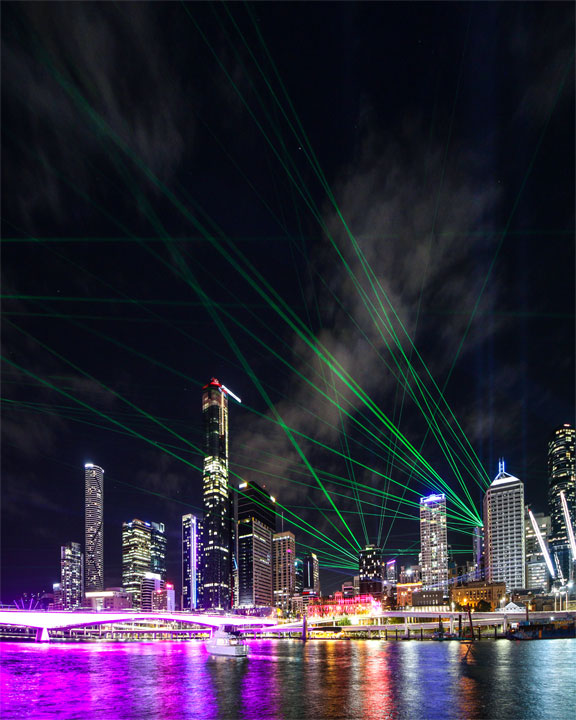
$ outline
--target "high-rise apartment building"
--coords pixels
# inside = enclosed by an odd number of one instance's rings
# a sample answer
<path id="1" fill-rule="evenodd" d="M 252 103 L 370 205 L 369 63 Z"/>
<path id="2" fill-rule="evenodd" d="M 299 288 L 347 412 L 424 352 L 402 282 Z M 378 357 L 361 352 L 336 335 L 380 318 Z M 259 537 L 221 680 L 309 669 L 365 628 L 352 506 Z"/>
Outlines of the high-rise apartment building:
<path id="1" fill-rule="evenodd" d="M 237 605 L 241 607 L 264 607 L 273 605 L 273 555 L 272 538 L 275 526 L 274 498 L 255 482 L 244 482 L 239 485 L 238 502 L 237 542 L 238 548 L 238 598 Z"/>
<path id="2" fill-rule="evenodd" d="M 524 485 L 519 479 L 505 472 L 504 460 L 499 462 L 499 472 L 485 494 L 483 506 L 484 524 L 485 568 L 486 579 L 489 583 L 505 581 L 507 592 L 525 588 L 525 536 L 524 513 Z"/>
<path id="3" fill-rule="evenodd" d="M 198 544 L 198 521 L 195 515 L 191 514 L 182 515 L 182 583 L 181 610 L 192 610 L 197 608 L 198 604 L 198 553 L 199 549 Z"/>
<path id="4" fill-rule="evenodd" d="M 61 604 L 64 609 L 74 609 L 82 606 L 84 593 L 84 569 L 83 556 L 80 543 L 70 542 L 65 545 L 61 546 Z"/>
<path id="5" fill-rule="evenodd" d="M 122 577 L 123 587 L 132 597 L 133 607 L 137 608 L 141 606 L 141 595 L 142 581 L 146 575 L 151 573 L 164 581 L 166 577 L 166 543 L 165 528 L 162 523 L 147 522 L 137 519 L 122 524 Z"/>
<path id="6" fill-rule="evenodd" d="M 200 572 L 200 589 L 199 606 L 205 609 L 211 608 L 229 610 L 232 600 L 233 550 L 231 504 L 228 487 L 228 396 L 229 392 L 217 379 L 213 378 L 202 390 L 202 409 L 204 434 L 203 453 L 203 496 L 204 514 L 202 534 L 202 548 Z"/>
<path id="7" fill-rule="evenodd" d="M 371 544 L 364 547 L 359 554 L 359 591 L 361 595 L 368 594 L 379 596 L 382 592 L 382 550 L 375 545 Z"/>
<path id="8" fill-rule="evenodd" d="M 319 570 L 319 562 L 316 553 L 310 553 L 303 558 L 304 582 L 304 589 L 312 590 L 316 595 L 320 596 L 321 592 Z"/>
<path id="9" fill-rule="evenodd" d="M 549 575 L 545 559 L 543 554 L 535 531 L 526 508 L 525 519 L 525 537 L 526 589 L 531 590 L 542 590 L 546 591 L 548 588 L 548 579 Z M 550 517 L 540 513 L 534 513 L 534 518 L 545 545 L 550 534 Z"/>
<path id="10" fill-rule="evenodd" d="M 91 463 L 85 463 L 85 569 L 84 574 L 86 591 L 103 591 L 104 585 L 103 506 L 104 502 L 103 491 L 104 470 L 100 467 Z"/>
<path id="11" fill-rule="evenodd" d="M 423 590 L 439 590 L 448 591 L 448 566 L 449 562 L 448 551 L 446 514 L 446 499 L 444 494 L 432 494 L 420 499 L 420 530 L 421 550 L 420 559 L 422 584 Z"/>
<path id="12" fill-rule="evenodd" d="M 551 521 L 550 538 L 550 549 L 553 561 L 557 568 L 557 575 L 560 569 L 565 580 L 574 580 L 575 563 L 576 559 L 570 546 L 569 530 L 566 521 L 566 515 L 562 500 L 563 493 L 573 533 L 576 523 L 576 429 L 571 425 L 566 423 L 554 430 L 548 445 L 548 473 L 549 485 L 548 496 Z"/>
<path id="13" fill-rule="evenodd" d="M 290 601 L 295 592 L 295 582 L 296 578 L 295 569 L 295 536 L 290 530 L 273 534 L 273 585 L 274 605 L 286 611 L 290 609 Z"/>

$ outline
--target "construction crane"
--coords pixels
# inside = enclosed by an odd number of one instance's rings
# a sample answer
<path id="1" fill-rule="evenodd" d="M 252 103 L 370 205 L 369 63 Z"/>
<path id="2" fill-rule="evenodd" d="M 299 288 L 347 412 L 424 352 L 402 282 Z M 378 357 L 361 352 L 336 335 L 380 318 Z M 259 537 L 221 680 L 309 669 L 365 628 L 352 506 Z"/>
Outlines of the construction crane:
<path id="1" fill-rule="evenodd" d="M 561 490 L 560 495 L 563 511 L 572 557 L 573 561 L 576 561 L 576 542 L 572 525 L 570 518 L 569 510 L 567 501 L 563 490 Z"/>

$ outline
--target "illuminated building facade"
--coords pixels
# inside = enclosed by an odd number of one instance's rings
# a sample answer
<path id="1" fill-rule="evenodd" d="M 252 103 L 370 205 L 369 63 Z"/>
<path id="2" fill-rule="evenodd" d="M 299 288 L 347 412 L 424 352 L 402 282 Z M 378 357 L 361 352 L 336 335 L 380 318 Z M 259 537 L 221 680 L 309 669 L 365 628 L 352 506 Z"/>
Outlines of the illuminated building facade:
<path id="1" fill-rule="evenodd" d="M 198 529 L 198 521 L 196 516 L 192 514 L 187 514 L 182 516 L 182 583 L 181 610 L 192 610 L 197 608 L 198 604 Z"/>
<path id="2" fill-rule="evenodd" d="M 381 549 L 374 545 L 368 545 L 359 552 L 359 581 L 360 579 L 359 592 L 360 596 L 369 594 L 377 596 L 381 595 L 382 591 L 382 554 Z"/>
<path id="3" fill-rule="evenodd" d="M 105 610 L 120 610 L 132 608 L 132 596 L 122 588 L 109 588 L 103 591 L 86 592 L 85 595 L 86 602 L 90 605 L 92 610 L 98 611 Z"/>
<path id="4" fill-rule="evenodd" d="M 396 560 L 388 560 L 383 566 L 383 577 L 389 585 L 395 585 L 397 581 L 397 573 Z"/>
<path id="5" fill-rule="evenodd" d="M 140 603 L 139 607 L 143 611 L 149 612 L 154 610 L 167 609 L 165 599 L 165 594 L 162 598 L 165 584 L 161 577 L 158 573 L 146 572 L 141 579 L 140 592 Z"/>
<path id="6" fill-rule="evenodd" d="M 414 593 L 416 593 L 422 590 L 422 582 L 402 582 L 397 584 L 396 588 L 397 594 L 397 608 L 403 608 L 412 607 L 413 602 L 412 598 Z"/>
<path id="7" fill-rule="evenodd" d="M 74 609 L 82 606 L 84 593 L 84 579 L 83 556 L 80 544 L 75 542 L 70 542 L 65 545 L 61 546 L 61 604 L 64 609 Z"/>
<path id="8" fill-rule="evenodd" d="M 373 597 L 372 594 L 346 597 L 340 592 L 335 592 L 333 599 L 321 598 L 310 598 L 307 608 L 307 613 L 309 618 L 317 617 L 340 616 L 353 615 L 351 616 L 366 615 L 370 615 L 381 610 L 380 602 Z"/>
<path id="9" fill-rule="evenodd" d="M 295 594 L 301 595 L 304 589 L 304 562 L 302 558 L 296 557 L 294 562 L 295 570 Z"/>
<path id="10" fill-rule="evenodd" d="M 312 590 L 319 597 L 321 593 L 319 570 L 319 562 L 315 553 L 310 553 L 303 558 L 303 569 L 304 573 L 303 577 L 304 585 L 304 589 Z"/>
<path id="11" fill-rule="evenodd" d="M 274 605 L 286 611 L 290 609 L 290 601 L 295 592 L 295 536 L 289 530 L 273 534 L 273 585 Z"/>
<path id="12" fill-rule="evenodd" d="M 84 574 L 86 591 L 99 591 L 104 589 L 103 507 L 103 490 L 104 470 L 100 467 L 91 463 L 85 463 L 85 569 Z"/>
<path id="13" fill-rule="evenodd" d="M 446 512 L 446 499 L 444 494 L 434 494 L 420 498 L 420 530 L 421 552 L 420 562 L 421 568 L 421 577 L 424 590 L 442 590 L 447 591 L 448 585 L 448 550 Z"/>
<path id="14" fill-rule="evenodd" d="M 485 571 L 487 583 L 504 582 L 508 591 L 525 588 L 525 561 L 524 486 L 519 479 L 505 472 L 504 460 L 499 462 L 499 472 L 485 494 L 483 506 L 484 523 Z"/>
<path id="15" fill-rule="evenodd" d="M 540 590 L 547 591 L 549 583 L 548 579 L 549 575 L 544 557 L 535 531 L 527 512 L 525 518 L 525 547 L 526 577 L 526 589 L 531 590 Z M 541 513 L 534 513 L 534 518 L 540 531 L 544 543 L 546 543 L 550 535 L 551 518 Z"/>
<path id="16" fill-rule="evenodd" d="M 204 435 L 203 448 L 203 495 L 204 517 L 202 527 L 202 550 L 200 564 L 200 581 L 199 608 L 229 610 L 232 602 L 233 550 L 231 503 L 228 487 L 228 391 L 217 379 L 213 378 L 202 390 L 202 410 Z"/>
<path id="17" fill-rule="evenodd" d="M 548 473 L 549 485 L 548 496 L 551 521 L 550 538 L 550 550 L 554 564 L 559 565 L 565 580 L 574 580 L 574 558 L 571 553 L 568 531 L 565 514 L 561 498 L 562 491 L 567 504 L 569 518 L 573 531 L 576 524 L 576 429 L 571 425 L 567 423 L 555 429 L 548 445 Z"/>
<path id="18" fill-rule="evenodd" d="M 122 524 L 122 577 L 123 587 L 132 597 L 132 603 L 135 608 L 141 607 L 141 591 L 143 578 L 148 574 L 152 573 L 156 575 L 163 581 L 166 576 L 166 542 L 165 529 L 163 523 L 152 523 L 136 519 Z"/>
<path id="19" fill-rule="evenodd" d="M 264 607 L 273 605 L 273 543 L 272 538 L 275 530 L 276 516 L 274 506 L 275 499 L 255 482 L 244 482 L 239 485 L 237 534 L 238 552 L 238 607 Z"/>
<path id="20" fill-rule="evenodd" d="M 506 587 L 504 582 L 496 583 L 473 582 L 466 585 L 451 588 L 450 596 L 453 603 L 466 607 L 475 608 L 479 602 L 483 601 L 489 603 L 492 611 L 500 607 L 502 598 L 506 595 Z"/>

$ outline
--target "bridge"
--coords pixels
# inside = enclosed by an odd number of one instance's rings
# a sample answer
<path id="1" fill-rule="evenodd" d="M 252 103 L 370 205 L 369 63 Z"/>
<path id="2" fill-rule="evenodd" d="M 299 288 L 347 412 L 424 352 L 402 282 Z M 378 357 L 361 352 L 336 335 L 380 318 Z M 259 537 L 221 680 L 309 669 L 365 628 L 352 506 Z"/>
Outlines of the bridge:
<path id="1" fill-rule="evenodd" d="M 383 611 L 373 615 L 350 616 L 351 625 L 341 626 L 336 625 L 345 616 L 308 617 L 307 622 L 308 632 L 325 629 L 332 630 L 338 629 L 347 633 L 376 633 L 379 637 L 383 632 L 401 633 L 406 639 L 413 631 L 436 630 L 439 626 L 439 619 L 448 625 L 446 629 L 453 634 L 459 623 L 463 627 L 469 628 L 469 615 L 462 611 L 418 610 Z M 476 629 L 499 626 L 504 634 L 510 625 L 526 619 L 525 611 L 519 612 L 511 612 L 496 611 L 482 613 L 472 612 L 472 625 Z M 302 631 L 302 621 L 263 627 L 253 631 L 258 633 L 287 634 Z M 552 618 L 576 618 L 576 610 L 563 611 L 529 611 L 530 620 L 546 621 Z M 404 620 L 398 624 L 388 624 L 389 617 Z"/>
<path id="2" fill-rule="evenodd" d="M 154 621 L 177 622 L 208 627 L 212 629 L 221 627 L 225 625 L 243 628 L 259 628 L 277 623 L 276 619 L 261 618 L 236 615 L 213 614 L 207 613 L 199 614 L 184 612 L 170 612 L 113 611 L 38 611 L 3 609 L 0 612 L 0 625 L 36 629 L 36 642 L 48 642 L 50 638 L 49 630 L 59 630 L 89 626 L 140 621 Z"/>

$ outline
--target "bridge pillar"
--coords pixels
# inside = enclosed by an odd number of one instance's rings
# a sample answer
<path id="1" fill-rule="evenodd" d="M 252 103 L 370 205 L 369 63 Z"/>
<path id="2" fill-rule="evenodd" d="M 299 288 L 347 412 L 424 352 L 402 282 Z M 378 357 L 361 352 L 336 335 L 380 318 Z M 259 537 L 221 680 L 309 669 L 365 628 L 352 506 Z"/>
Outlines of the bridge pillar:
<path id="1" fill-rule="evenodd" d="M 455 616 L 451 615 L 450 620 L 450 634 L 453 634 L 454 632 L 454 617 Z"/>
<path id="2" fill-rule="evenodd" d="M 407 638 L 409 637 L 408 618 L 409 617 L 405 616 L 404 631 L 404 637 Z"/>
<path id="3" fill-rule="evenodd" d="M 503 634 L 505 635 L 508 629 L 508 619 L 506 615 L 504 615 L 503 622 Z"/>
<path id="4" fill-rule="evenodd" d="M 38 642 L 48 642 L 50 641 L 50 637 L 47 628 L 37 628 L 35 641 Z"/>

